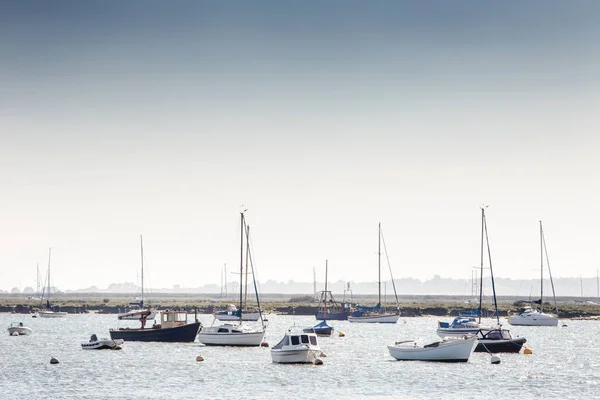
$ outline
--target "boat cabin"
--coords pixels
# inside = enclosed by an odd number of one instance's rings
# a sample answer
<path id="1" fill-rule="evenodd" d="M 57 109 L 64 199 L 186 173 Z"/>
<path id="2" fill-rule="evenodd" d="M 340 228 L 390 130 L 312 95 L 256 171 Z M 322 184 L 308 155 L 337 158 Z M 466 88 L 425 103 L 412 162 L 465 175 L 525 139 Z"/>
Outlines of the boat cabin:
<path id="1" fill-rule="evenodd" d="M 161 312 L 161 321 L 160 328 L 169 328 L 186 325 L 187 321 L 187 311 L 172 311 L 169 310 Z"/>
<path id="2" fill-rule="evenodd" d="M 307 348 L 318 350 L 319 348 L 316 334 L 312 333 L 287 333 L 279 343 L 272 348 L 274 349 L 278 349 L 298 347 L 309 347 Z"/>
<path id="3" fill-rule="evenodd" d="M 495 329 L 490 331 L 484 332 L 480 330 L 478 334 L 479 339 L 500 340 L 508 340 L 512 339 L 512 337 L 509 331 L 505 329 Z"/>

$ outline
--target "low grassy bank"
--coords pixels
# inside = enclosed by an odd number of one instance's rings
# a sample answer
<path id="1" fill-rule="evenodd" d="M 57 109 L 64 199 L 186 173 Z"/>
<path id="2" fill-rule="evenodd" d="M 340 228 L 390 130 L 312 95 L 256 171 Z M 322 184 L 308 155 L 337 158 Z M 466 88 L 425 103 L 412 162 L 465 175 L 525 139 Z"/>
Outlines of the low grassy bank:
<path id="1" fill-rule="evenodd" d="M 451 296 L 406 296 L 399 299 L 403 317 L 414 317 L 430 315 L 437 316 L 456 316 L 460 311 L 471 310 L 474 306 Z M 71 313 L 85 313 L 89 312 L 110 313 L 127 312 L 131 296 L 123 295 L 88 294 L 86 295 L 65 295 L 55 298 L 54 302 L 61 305 L 62 310 Z M 191 312 L 208 313 L 223 309 L 233 301 L 224 299 L 217 299 L 199 295 L 153 295 L 146 299 L 146 303 L 158 309 L 185 309 Z M 271 313 L 291 315 L 314 315 L 317 310 L 318 304 L 308 300 L 307 296 L 301 296 L 265 295 L 266 300 L 260 302 L 265 313 Z M 561 299 L 558 306 L 560 318 L 587 318 L 600 316 L 600 304 L 595 304 L 590 301 L 586 302 L 576 302 L 571 299 Z M 30 313 L 40 306 L 40 301 L 17 296 L 5 295 L 0 301 L 0 312 Z M 501 299 L 498 305 L 500 315 L 505 316 L 510 312 L 519 311 L 514 299 Z M 376 300 L 367 296 L 362 298 L 354 300 L 366 305 L 374 305 Z M 484 312 L 491 314 L 491 301 L 488 300 Z M 545 304 L 544 309 L 552 310 L 551 304 Z"/>

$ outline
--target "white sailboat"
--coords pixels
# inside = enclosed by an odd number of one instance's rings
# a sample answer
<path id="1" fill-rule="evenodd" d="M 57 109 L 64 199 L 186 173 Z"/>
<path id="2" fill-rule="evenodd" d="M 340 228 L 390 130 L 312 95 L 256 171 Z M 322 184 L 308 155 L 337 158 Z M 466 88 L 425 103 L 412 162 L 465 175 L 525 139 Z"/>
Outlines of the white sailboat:
<path id="1" fill-rule="evenodd" d="M 541 269 L 539 310 L 533 307 L 533 306 L 525 308 L 515 315 L 510 315 L 508 318 L 508 323 L 517 326 L 558 326 L 558 311 L 555 294 L 549 262 L 545 240 L 541 221 L 539 221 L 540 231 L 540 245 Z M 552 287 L 556 315 L 543 312 L 543 284 L 544 262 L 544 257 L 545 257 L 549 272 L 550 280 Z"/>
<path id="2" fill-rule="evenodd" d="M 246 259 L 246 277 L 248 272 L 248 264 L 252 265 L 252 274 L 257 303 L 259 311 L 258 311 L 262 324 L 262 329 L 256 329 L 250 326 L 243 324 L 243 307 L 244 303 L 243 292 L 243 286 L 240 279 L 240 284 L 239 311 L 236 315 L 237 317 L 237 322 L 228 322 L 223 324 L 204 327 L 198 332 L 198 341 L 206 345 L 223 346 L 259 346 L 263 341 L 265 333 L 265 327 L 260 308 L 260 303 L 253 267 L 249 243 L 249 226 L 246 225 L 244 212 L 241 212 L 241 217 L 240 228 L 241 232 L 240 243 L 240 277 L 241 279 L 244 275 L 244 243 L 245 241 Z"/>
<path id="3" fill-rule="evenodd" d="M 44 298 L 44 294 L 42 294 L 42 298 L 40 304 L 40 309 L 38 312 L 38 316 L 42 318 L 61 318 L 66 316 L 66 312 L 55 311 L 53 307 L 50 302 L 51 282 L 50 266 L 51 264 L 51 246 L 49 249 L 48 265 L 47 274 L 47 288 L 45 309 L 43 302 Z"/>
<path id="4" fill-rule="evenodd" d="M 143 238 L 141 234 L 140 237 L 141 265 L 141 297 L 139 302 L 133 302 L 129 304 L 132 308 L 129 312 L 120 313 L 117 315 L 119 320 L 140 320 L 143 316 L 147 320 L 151 320 L 155 319 L 156 315 L 156 310 L 148 309 L 144 309 L 144 265 L 143 242 Z"/>
<path id="5" fill-rule="evenodd" d="M 381 301 L 381 242 L 382 236 L 381 223 L 379 224 L 378 245 L 378 302 L 376 306 L 372 307 L 358 305 L 353 313 L 347 317 L 349 322 L 368 323 L 396 323 L 400 317 L 398 306 L 396 312 L 386 312 L 385 308 L 382 308 Z M 397 304 L 398 300 L 393 277 L 391 277 Z M 391 268 L 390 270 L 390 276 L 391 274 Z"/>
<path id="6" fill-rule="evenodd" d="M 438 321 L 437 335 L 443 338 L 459 338 L 465 335 L 472 335 L 477 334 L 481 331 L 485 333 L 495 329 L 499 329 L 499 321 L 496 326 L 490 325 L 482 325 L 483 287 L 484 253 L 484 238 L 486 238 L 487 229 L 485 213 L 485 208 L 481 207 L 481 240 L 480 265 L 479 296 L 479 306 L 476 314 L 477 318 L 469 316 L 465 317 L 460 316 L 454 319 L 451 323 Z M 494 285 L 492 285 L 494 296 L 494 304 L 496 304 L 495 289 Z M 498 313 L 496 307 L 496 317 Z M 491 266 L 491 258 L 490 263 Z M 492 280 L 493 283 L 493 275 Z"/>

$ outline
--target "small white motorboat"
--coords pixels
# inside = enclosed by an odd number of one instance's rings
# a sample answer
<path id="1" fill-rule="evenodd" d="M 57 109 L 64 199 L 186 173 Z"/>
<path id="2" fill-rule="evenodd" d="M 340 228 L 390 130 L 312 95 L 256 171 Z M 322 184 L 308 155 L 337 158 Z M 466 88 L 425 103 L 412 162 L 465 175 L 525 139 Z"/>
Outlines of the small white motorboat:
<path id="1" fill-rule="evenodd" d="M 398 360 L 442 361 L 443 362 L 467 362 L 477 343 L 477 335 L 472 336 L 466 336 L 461 339 L 449 338 L 442 341 L 432 343 L 422 346 L 418 345 L 415 341 L 411 340 L 397 342 L 392 346 L 387 346 L 391 356 Z"/>
<path id="2" fill-rule="evenodd" d="M 32 332 L 31 328 L 24 326 L 22 322 L 16 323 L 18 322 L 14 322 L 10 324 L 10 325 L 7 329 L 10 336 L 25 335 L 30 335 Z"/>
<path id="3" fill-rule="evenodd" d="M 124 344 L 124 339 L 110 339 L 104 338 L 98 339 L 97 335 L 93 334 L 88 342 L 82 342 L 81 345 L 82 349 L 91 349 L 100 350 L 105 349 L 116 350 L 120 350 L 122 345 Z"/>
<path id="4" fill-rule="evenodd" d="M 271 348 L 272 361 L 276 363 L 308 363 L 319 364 L 323 362 L 318 358 L 323 356 L 318 344 L 317 336 L 315 333 L 303 332 L 293 333 L 289 329 L 279 343 Z"/>
<path id="5" fill-rule="evenodd" d="M 262 342 L 265 334 L 264 330 L 257 330 L 249 326 L 242 324 L 226 323 L 221 325 L 202 328 L 200 330 L 197 337 L 199 342 L 206 345 L 229 346 L 259 346 Z"/>

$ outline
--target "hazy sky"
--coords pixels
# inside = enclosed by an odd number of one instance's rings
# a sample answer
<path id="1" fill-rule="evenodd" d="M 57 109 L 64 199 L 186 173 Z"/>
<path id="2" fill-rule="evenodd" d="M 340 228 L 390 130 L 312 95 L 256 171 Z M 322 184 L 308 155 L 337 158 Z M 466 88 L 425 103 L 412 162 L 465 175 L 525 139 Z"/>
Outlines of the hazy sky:
<path id="1" fill-rule="evenodd" d="M 146 274 L 151 287 L 194 286 L 219 282 L 224 262 L 231 272 L 238 264 L 238 212 L 243 204 L 252 230 L 259 279 L 310 281 L 315 266 L 320 277 L 329 258 L 331 280 L 373 281 L 377 279 L 377 224 L 381 221 L 394 276 L 471 278 L 471 268 L 479 264 L 480 204 L 489 204 L 488 221 L 495 275 L 520 279 L 539 275 L 538 219 L 543 221 L 554 276 L 595 276 L 598 267 L 600 139 L 600 3 L 596 1 L 239 1 L 0 1 L 0 288 L 35 286 L 37 262 L 45 273 L 48 246 L 53 247 L 53 285 L 65 289 L 136 280 L 139 267 L 139 235 L 144 234 Z"/>

